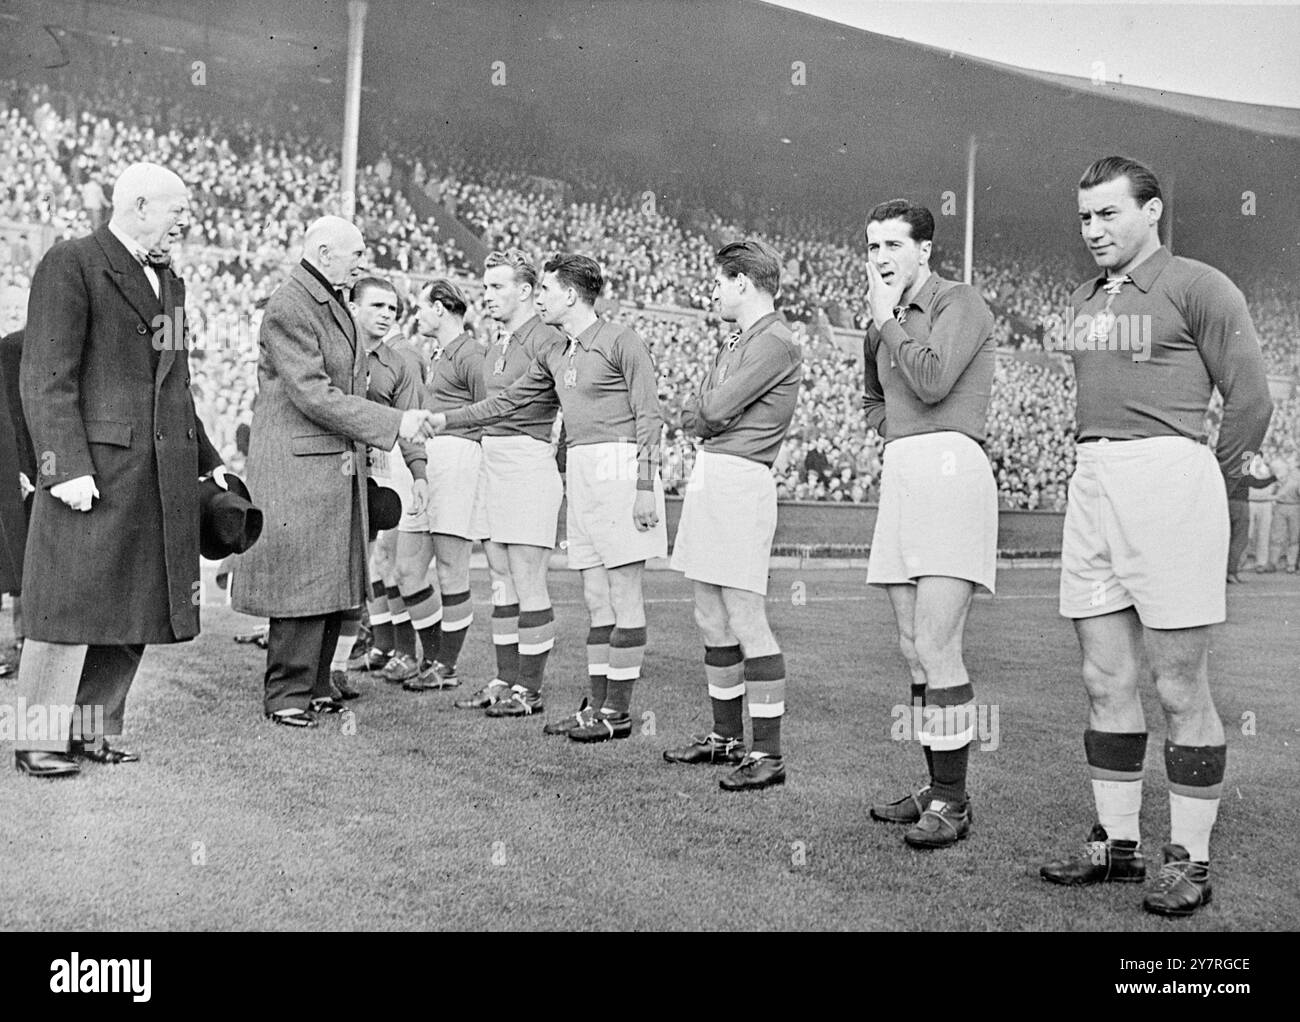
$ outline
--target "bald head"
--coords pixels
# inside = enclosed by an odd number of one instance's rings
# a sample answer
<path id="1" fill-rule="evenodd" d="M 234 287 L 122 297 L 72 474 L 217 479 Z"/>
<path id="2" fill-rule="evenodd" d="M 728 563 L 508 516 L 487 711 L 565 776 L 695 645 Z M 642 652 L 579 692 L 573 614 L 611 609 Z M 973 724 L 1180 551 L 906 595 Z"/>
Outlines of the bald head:
<path id="1" fill-rule="evenodd" d="M 189 221 L 189 192 L 181 178 L 161 165 L 141 162 L 129 165 L 120 175 L 114 184 L 112 198 L 113 208 L 112 225 L 123 233 L 133 238 L 151 252 L 166 253 L 182 238 Z"/>
<path id="2" fill-rule="evenodd" d="M 340 217 L 330 215 L 319 218 L 308 227 L 304 241 L 303 258 L 317 269 L 335 286 L 350 286 L 360 276 L 365 247 L 363 235 L 355 225 Z"/>

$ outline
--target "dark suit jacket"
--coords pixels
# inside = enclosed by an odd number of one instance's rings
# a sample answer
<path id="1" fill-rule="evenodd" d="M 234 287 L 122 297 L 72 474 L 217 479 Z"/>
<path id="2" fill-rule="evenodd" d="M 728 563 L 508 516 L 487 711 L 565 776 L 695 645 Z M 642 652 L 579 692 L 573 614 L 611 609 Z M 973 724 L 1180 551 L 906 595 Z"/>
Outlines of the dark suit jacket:
<path id="1" fill-rule="evenodd" d="M 28 638 L 52 642 L 103 644 L 167 643 L 192 638 L 198 633 L 199 533 L 198 477 L 221 463 L 197 417 L 190 389 L 187 340 L 183 326 L 184 284 L 169 267 L 163 271 L 163 301 L 155 296 L 143 268 L 106 227 L 87 237 L 55 244 L 43 257 L 33 278 L 21 365 L 21 396 L 38 464 L 23 579 L 24 614 Z M 48 492 L 53 485 L 91 474 L 101 495 L 88 513 L 71 510 Z"/>
<path id="2" fill-rule="evenodd" d="M 34 460 L 29 433 L 22 415 L 18 383 L 19 364 L 24 332 L 20 330 L 0 339 L 0 592 L 16 593 L 20 591 L 30 503 L 23 500 L 18 479 L 19 472 L 25 472 L 30 480 L 35 476 Z"/>

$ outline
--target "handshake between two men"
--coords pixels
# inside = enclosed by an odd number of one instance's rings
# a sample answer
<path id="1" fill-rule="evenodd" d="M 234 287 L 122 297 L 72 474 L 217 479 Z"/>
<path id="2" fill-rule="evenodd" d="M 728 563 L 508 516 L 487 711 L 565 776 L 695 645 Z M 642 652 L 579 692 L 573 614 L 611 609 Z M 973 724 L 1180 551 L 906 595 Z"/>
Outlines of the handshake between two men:
<path id="1" fill-rule="evenodd" d="M 399 428 L 399 435 L 401 439 L 411 441 L 423 438 L 430 438 L 441 432 L 446 427 L 446 416 L 442 413 L 435 413 L 422 409 L 412 409 L 402 413 L 401 422 Z"/>

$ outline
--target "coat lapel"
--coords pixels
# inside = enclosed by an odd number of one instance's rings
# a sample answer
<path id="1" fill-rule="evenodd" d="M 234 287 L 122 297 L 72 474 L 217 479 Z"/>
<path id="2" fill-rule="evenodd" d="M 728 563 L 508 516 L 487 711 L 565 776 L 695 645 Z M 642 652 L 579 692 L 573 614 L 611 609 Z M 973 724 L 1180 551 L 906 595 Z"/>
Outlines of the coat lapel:
<path id="1" fill-rule="evenodd" d="M 296 265 L 291 272 L 291 277 L 299 281 L 317 301 L 328 306 L 336 322 L 353 349 L 354 361 L 358 350 L 354 321 L 349 314 L 331 294 L 316 276 L 301 265 Z"/>
<path id="2" fill-rule="evenodd" d="M 155 375 L 155 398 L 160 390 L 165 379 L 177 360 L 178 353 L 183 354 L 188 364 L 188 327 L 184 320 L 185 296 L 185 287 L 180 277 L 169 266 L 161 269 L 160 284 L 166 278 L 165 284 L 161 289 L 164 296 L 169 296 L 171 307 L 164 311 L 171 321 L 173 329 L 170 334 L 173 343 L 164 346 Z"/>
<path id="3" fill-rule="evenodd" d="M 164 312 L 159 298 L 155 295 L 143 268 L 107 227 L 102 227 L 94 235 L 102 250 L 109 265 L 109 276 L 121 293 L 146 323 L 152 325 L 155 318 Z"/>

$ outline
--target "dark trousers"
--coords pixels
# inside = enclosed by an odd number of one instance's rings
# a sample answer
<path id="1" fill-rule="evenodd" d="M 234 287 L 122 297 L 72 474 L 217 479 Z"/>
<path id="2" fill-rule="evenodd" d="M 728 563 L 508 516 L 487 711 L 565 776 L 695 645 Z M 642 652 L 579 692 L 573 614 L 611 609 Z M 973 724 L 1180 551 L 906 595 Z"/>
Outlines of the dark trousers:
<path id="1" fill-rule="evenodd" d="M 1237 573 L 1249 539 L 1249 501 L 1230 499 L 1228 503 L 1229 511 L 1230 538 L 1227 567 L 1227 573 L 1232 574 Z"/>
<path id="2" fill-rule="evenodd" d="M 72 739 L 122 735 L 127 695 L 141 661 L 145 647 L 141 644 L 128 645 L 88 645 L 77 691 L 76 704 L 82 708 L 81 718 L 84 735 L 73 734 Z M 92 735 L 95 707 L 102 707 L 104 722 L 103 735 Z"/>
<path id="3" fill-rule="evenodd" d="M 264 710 L 268 713 L 289 709 L 307 710 L 313 698 L 331 697 L 330 666 L 337 643 L 343 611 L 324 615 L 287 618 L 270 617 L 267 641 L 267 667 L 265 677 Z"/>

